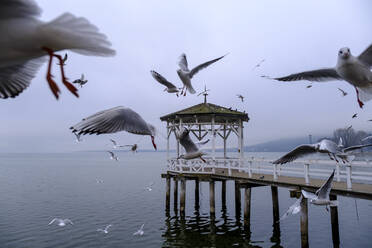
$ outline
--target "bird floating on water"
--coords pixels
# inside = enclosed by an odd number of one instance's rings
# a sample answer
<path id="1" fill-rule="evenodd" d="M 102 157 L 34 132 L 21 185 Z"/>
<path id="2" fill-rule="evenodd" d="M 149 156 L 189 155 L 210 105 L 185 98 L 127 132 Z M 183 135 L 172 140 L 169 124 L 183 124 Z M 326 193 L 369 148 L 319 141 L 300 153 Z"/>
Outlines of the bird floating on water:
<path id="1" fill-rule="evenodd" d="M 73 224 L 73 222 L 69 219 L 65 219 L 55 218 L 47 225 L 50 225 L 54 223 L 57 223 L 58 226 L 63 227 L 67 225 L 68 224 L 74 225 Z"/>
<path id="2" fill-rule="evenodd" d="M 113 225 L 110 224 L 108 225 L 103 229 L 97 229 L 97 232 L 101 232 L 105 234 L 109 233 L 108 232 L 108 229 Z"/>
<path id="3" fill-rule="evenodd" d="M 142 224 L 140 228 L 140 229 L 133 233 L 134 236 L 140 236 L 144 235 L 144 229 L 143 231 L 144 227 L 145 224 Z"/>
<path id="4" fill-rule="evenodd" d="M 330 201 L 329 196 L 331 189 L 335 171 L 334 169 L 332 173 L 330 176 L 327 180 L 315 193 L 316 194 L 303 190 L 301 190 L 303 196 L 306 198 L 310 199 L 310 203 L 316 205 L 325 205 L 328 212 L 328 206 L 337 206 L 337 201 Z"/>
<path id="5" fill-rule="evenodd" d="M 355 87 L 359 107 L 362 108 L 364 104 L 363 102 L 368 101 L 372 99 L 372 73 L 371 69 L 372 65 L 372 45 L 371 45 L 357 57 L 352 55 L 349 48 L 345 47 L 339 50 L 337 63 L 335 67 L 302 72 L 289 75 L 284 77 L 274 78 L 273 79 L 281 81 L 291 81 L 304 80 L 320 82 L 334 80 L 342 80 L 346 81 Z"/>
<path id="6" fill-rule="evenodd" d="M 77 89 L 68 80 L 65 74 L 64 67 L 64 58 L 55 52 L 66 50 L 70 50 L 84 55 L 93 56 L 113 56 L 116 52 L 110 48 L 111 44 L 107 39 L 105 35 L 99 32 L 97 27 L 92 24 L 86 19 L 81 17 L 77 17 L 69 13 L 65 13 L 53 20 L 48 22 L 41 21 L 38 17 L 41 15 L 41 10 L 34 0 L 2 0 L 0 3 L 0 31 L 3 35 L 0 36 L 0 48 L 2 52 L 0 54 L 0 98 L 13 98 L 17 96 L 27 88 L 43 63 L 46 61 L 45 56 L 49 57 L 46 79 L 52 92 L 57 99 L 59 98 L 60 90 L 53 78 L 52 72 L 53 58 L 58 59 L 61 74 L 62 82 L 69 91 L 78 98 Z"/>
<path id="7" fill-rule="evenodd" d="M 137 113 L 130 108 L 126 108 L 122 106 L 118 106 L 113 108 L 101 111 L 86 118 L 82 119 L 82 121 L 71 127 L 70 126 L 71 131 L 80 135 L 92 134 L 96 134 L 98 135 L 103 134 L 114 133 L 122 131 L 126 131 L 133 134 L 142 135 L 150 135 L 153 146 L 156 151 L 157 147 L 155 141 L 156 130 L 154 126 L 148 123 Z"/>
<path id="8" fill-rule="evenodd" d="M 338 162 L 338 158 L 342 160 L 343 163 L 348 162 L 348 153 L 354 150 L 360 149 L 364 147 L 372 146 L 372 144 L 361 145 L 351 146 L 345 148 L 336 144 L 336 143 L 328 139 L 324 139 L 319 142 L 314 144 L 304 144 L 297 147 L 280 158 L 271 163 L 276 164 L 284 164 L 295 160 L 300 157 L 311 154 L 318 153 L 323 153 L 328 154 L 329 158 Z"/>
<path id="9" fill-rule="evenodd" d="M 208 61 L 197 66 L 191 70 L 189 70 L 186 56 L 184 53 L 180 55 L 178 66 L 179 64 L 180 69 L 176 70 L 179 77 L 183 83 L 183 88 L 181 92 L 182 95 L 184 90 L 184 96 L 186 96 L 186 91 L 189 91 L 189 93 L 193 94 L 197 93 L 196 92 L 192 86 L 191 81 L 191 80 L 195 74 L 196 74 L 201 70 L 216 62 L 226 56 L 227 55 L 224 55 L 218 58 Z"/>

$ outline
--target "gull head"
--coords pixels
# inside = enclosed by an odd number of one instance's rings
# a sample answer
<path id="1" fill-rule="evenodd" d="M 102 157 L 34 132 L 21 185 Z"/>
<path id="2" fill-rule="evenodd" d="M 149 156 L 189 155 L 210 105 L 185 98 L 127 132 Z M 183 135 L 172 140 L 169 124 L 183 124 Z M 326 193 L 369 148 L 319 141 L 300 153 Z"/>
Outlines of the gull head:
<path id="1" fill-rule="evenodd" d="M 349 48 L 347 47 L 343 47 L 345 48 L 341 48 L 338 53 L 339 58 L 344 59 L 348 59 L 350 57 L 351 53 Z"/>

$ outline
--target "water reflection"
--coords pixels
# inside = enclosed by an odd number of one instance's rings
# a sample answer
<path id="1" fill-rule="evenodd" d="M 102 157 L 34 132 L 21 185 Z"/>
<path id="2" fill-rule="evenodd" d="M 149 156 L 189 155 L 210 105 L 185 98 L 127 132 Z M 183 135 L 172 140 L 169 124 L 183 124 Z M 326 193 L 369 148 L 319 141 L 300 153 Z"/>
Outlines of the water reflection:
<path id="1" fill-rule="evenodd" d="M 248 247 L 261 247 L 251 240 L 250 225 L 242 225 L 240 220 L 234 218 L 230 218 L 227 213 L 225 206 L 220 213 L 220 217 L 217 218 L 206 215 L 200 214 L 199 208 L 195 208 L 193 215 L 182 217 L 175 215 L 171 217 L 169 216 L 165 218 L 165 229 L 162 235 L 163 239 L 163 247 Z M 280 247 L 280 237 L 276 236 L 281 233 L 276 230 L 273 233 L 274 247 Z"/>

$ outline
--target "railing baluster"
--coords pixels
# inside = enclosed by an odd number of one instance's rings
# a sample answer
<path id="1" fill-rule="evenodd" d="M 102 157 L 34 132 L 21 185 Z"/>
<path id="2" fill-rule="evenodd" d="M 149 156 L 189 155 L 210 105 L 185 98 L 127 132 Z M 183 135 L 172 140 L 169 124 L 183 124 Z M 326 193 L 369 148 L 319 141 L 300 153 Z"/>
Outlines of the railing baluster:
<path id="1" fill-rule="evenodd" d="M 346 167 L 346 175 L 347 189 L 350 190 L 352 189 L 352 178 L 351 180 L 352 173 L 351 168 L 351 164 L 347 164 Z"/>
<path id="2" fill-rule="evenodd" d="M 275 182 L 278 178 L 277 171 L 277 164 L 273 164 L 273 178 Z"/>
<path id="3" fill-rule="evenodd" d="M 337 182 L 340 182 L 340 167 L 339 163 L 336 163 L 336 178 Z"/>
<path id="4" fill-rule="evenodd" d="M 305 181 L 306 185 L 309 185 L 309 165 L 310 164 L 306 163 L 304 165 L 304 173 Z"/>

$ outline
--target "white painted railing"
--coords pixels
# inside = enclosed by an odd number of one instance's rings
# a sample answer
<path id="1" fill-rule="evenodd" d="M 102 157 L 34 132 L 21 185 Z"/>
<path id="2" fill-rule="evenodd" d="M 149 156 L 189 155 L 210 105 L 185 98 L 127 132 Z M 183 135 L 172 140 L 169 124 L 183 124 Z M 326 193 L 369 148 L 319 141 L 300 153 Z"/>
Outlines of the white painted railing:
<path id="1" fill-rule="evenodd" d="M 272 164 L 272 160 L 264 158 L 252 157 L 242 160 L 239 158 L 217 158 L 213 159 L 207 156 L 205 164 L 202 160 L 169 159 L 167 165 L 169 171 L 193 173 L 204 173 L 208 174 L 215 173 L 218 168 L 227 169 L 230 176 L 232 170 L 237 170 L 241 172 L 246 172 L 250 178 L 254 174 L 268 174 L 273 175 L 273 180 L 277 181 L 280 176 L 301 177 L 305 179 L 306 184 L 310 184 L 310 178 L 328 178 L 332 171 L 336 168 L 335 181 L 345 181 L 348 189 L 352 189 L 352 182 L 372 184 L 372 162 L 360 161 L 353 161 L 347 164 L 339 163 L 329 160 L 320 159 L 298 160 L 282 165 L 278 165 Z"/>

